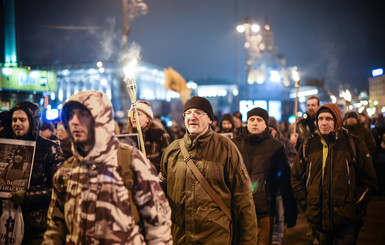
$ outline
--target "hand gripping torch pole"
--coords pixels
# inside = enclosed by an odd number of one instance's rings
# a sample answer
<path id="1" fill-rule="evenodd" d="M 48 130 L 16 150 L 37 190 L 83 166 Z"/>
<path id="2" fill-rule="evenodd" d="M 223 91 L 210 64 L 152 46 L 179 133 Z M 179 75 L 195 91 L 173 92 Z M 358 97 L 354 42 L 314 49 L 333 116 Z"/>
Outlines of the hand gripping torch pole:
<path id="1" fill-rule="evenodd" d="M 141 149 L 142 153 L 146 156 L 145 146 L 144 145 L 144 141 L 140 125 L 139 120 L 139 118 L 136 106 L 136 83 L 135 78 L 127 78 L 126 76 L 125 80 L 129 95 L 131 100 L 132 106 L 133 114 L 135 118 L 137 130 L 141 147 Z"/>

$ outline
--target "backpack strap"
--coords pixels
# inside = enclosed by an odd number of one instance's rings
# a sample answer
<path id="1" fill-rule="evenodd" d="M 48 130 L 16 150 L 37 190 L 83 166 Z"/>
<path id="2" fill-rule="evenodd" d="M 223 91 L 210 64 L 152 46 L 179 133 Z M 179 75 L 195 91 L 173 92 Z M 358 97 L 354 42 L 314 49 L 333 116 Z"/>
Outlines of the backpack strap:
<path id="1" fill-rule="evenodd" d="M 184 160 L 194 175 L 211 198 L 218 206 L 229 219 L 231 223 L 232 220 L 230 211 L 227 208 L 224 202 L 210 185 L 202 174 L 196 166 L 190 155 L 189 155 L 184 143 L 183 139 L 180 139 L 179 142 L 180 147 L 183 155 L 184 156 Z"/>
<path id="2" fill-rule="evenodd" d="M 117 154 L 118 166 L 118 171 L 122 178 L 125 185 L 128 190 L 130 205 L 132 214 L 136 223 L 140 222 L 140 217 L 138 209 L 136 204 L 134 200 L 133 192 L 134 184 L 134 172 L 131 166 L 132 153 L 133 147 L 129 145 L 121 143 L 120 143 Z"/>
<path id="3" fill-rule="evenodd" d="M 307 179 L 306 173 L 306 169 L 308 162 L 309 161 L 308 156 L 310 145 L 311 142 L 314 137 L 314 134 L 313 134 L 309 136 L 302 145 L 302 157 L 301 161 L 303 168 L 302 178 L 305 180 Z"/>
<path id="4" fill-rule="evenodd" d="M 348 135 L 349 139 L 350 147 L 352 151 L 352 154 L 354 163 L 356 163 L 357 159 L 357 155 L 356 146 L 352 135 L 350 134 Z"/>

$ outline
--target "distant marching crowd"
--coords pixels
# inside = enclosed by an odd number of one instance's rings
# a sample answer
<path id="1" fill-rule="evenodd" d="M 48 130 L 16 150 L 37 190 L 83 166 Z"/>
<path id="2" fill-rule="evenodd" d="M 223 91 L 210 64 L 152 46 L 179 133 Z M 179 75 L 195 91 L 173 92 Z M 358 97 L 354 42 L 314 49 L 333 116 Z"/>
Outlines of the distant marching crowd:
<path id="1" fill-rule="evenodd" d="M 321 104 L 317 95 L 307 98 L 307 113 L 293 125 L 278 121 L 264 109 L 257 107 L 250 110 L 245 118 L 238 112 L 221 115 L 219 121 L 208 99 L 197 96 L 192 97 L 184 104 L 183 113 L 184 126 L 174 122 L 170 128 L 153 110 L 149 102 L 140 100 L 129 110 L 128 123 L 124 127 L 115 121 L 112 104 L 104 93 L 96 91 L 82 91 L 70 97 L 63 106 L 59 122 L 42 121 L 39 106 L 29 101 L 18 103 L 11 110 L 0 112 L 0 138 L 35 141 L 36 145 L 29 188 L 11 192 L 9 198 L 3 198 L 1 202 L 11 202 L 16 206 L 21 205 L 24 222 L 23 244 L 252 244 L 282 244 L 285 225 L 288 229 L 296 225 L 298 212 L 304 212 L 314 244 L 356 244 L 366 213 L 366 208 L 373 195 L 383 195 L 385 183 L 385 122 L 382 113 L 370 119 L 367 114 L 349 111 L 342 113 L 338 105 L 331 103 Z M 24 150 L 16 150 L 14 159 L 0 172 L 0 185 L 19 179 L 29 178 L 22 166 L 26 160 Z M 143 137 L 144 149 L 122 142 L 118 135 L 138 133 L 139 124 Z M 7 239 L 7 234 L 0 234 Z"/>

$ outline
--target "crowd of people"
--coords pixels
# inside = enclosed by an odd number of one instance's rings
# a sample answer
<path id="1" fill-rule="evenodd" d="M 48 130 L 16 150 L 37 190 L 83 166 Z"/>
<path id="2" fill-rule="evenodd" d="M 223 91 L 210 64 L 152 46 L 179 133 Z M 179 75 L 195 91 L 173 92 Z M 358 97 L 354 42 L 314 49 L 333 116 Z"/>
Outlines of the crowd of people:
<path id="1" fill-rule="evenodd" d="M 373 121 L 364 113 L 349 111 L 342 113 L 338 105 L 331 103 L 321 105 L 318 96 L 312 96 L 307 99 L 307 112 L 294 126 L 278 121 L 262 108 L 254 108 L 247 112 L 246 124 L 239 112 L 229 113 L 216 117 L 209 100 L 195 95 L 185 103 L 182 114 L 184 125 L 174 124 L 169 128 L 155 115 L 149 102 L 140 100 L 129 111 L 127 126 L 122 128 L 114 120 L 114 114 L 111 102 L 105 94 L 97 91 L 84 91 L 71 96 L 63 106 L 59 123 L 42 122 L 39 107 L 28 101 L 17 104 L 8 112 L 0 113 L 0 138 L 37 141 L 29 189 L 10 193 L 10 200 L 22 208 L 25 225 L 23 244 L 268 244 L 282 244 L 285 225 L 288 229 L 296 225 L 298 212 L 304 212 L 314 244 L 356 244 L 360 228 L 363 224 L 366 208 L 374 194 L 384 194 L 385 176 L 385 123 L 382 113 Z M 137 133 L 139 125 L 143 136 L 145 154 L 135 147 L 119 142 L 117 135 Z"/>

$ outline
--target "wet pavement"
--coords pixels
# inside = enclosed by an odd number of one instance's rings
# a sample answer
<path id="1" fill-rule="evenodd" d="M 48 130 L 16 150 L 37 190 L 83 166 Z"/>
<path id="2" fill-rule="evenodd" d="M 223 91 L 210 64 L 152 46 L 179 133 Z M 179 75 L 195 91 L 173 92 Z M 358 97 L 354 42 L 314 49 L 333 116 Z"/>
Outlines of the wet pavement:
<path id="1" fill-rule="evenodd" d="M 367 213 L 367 218 L 364 225 L 361 229 L 358 240 L 358 245 L 380 245 L 385 244 L 385 194 L 380 196 L 375 196 L 368 206 Z M 282 245 L 309 245 L 313 244 L 313 239 L 305 234 L 308 232 L 308 225 L 304 216 L 303 213 L 300 213 L 297 220 L 297 225 L 293 228 L 287 229 L 285 228 L 283 241 Z"/>

